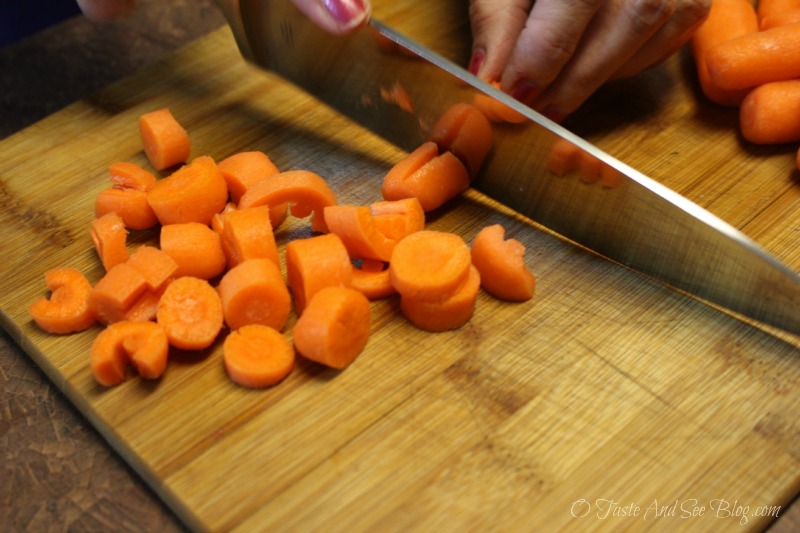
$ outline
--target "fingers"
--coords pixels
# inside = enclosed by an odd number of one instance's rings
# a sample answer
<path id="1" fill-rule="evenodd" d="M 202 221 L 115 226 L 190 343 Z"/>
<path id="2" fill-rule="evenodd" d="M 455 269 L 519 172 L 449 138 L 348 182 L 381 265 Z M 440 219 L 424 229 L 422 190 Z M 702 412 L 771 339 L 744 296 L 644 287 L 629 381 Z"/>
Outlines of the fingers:
<path id="1" fill-rule="evenodd" d="M 323 29 L 333 34 L 345 34 L 359 27 L 368 21 L 371 9 L 369 0 L 292 0 L 295 5 L 312 21 Z"/>
<path id="2" fill-rule="evenodd" d="M 499 81 L 519 36 L 523 29 L 533 2 L 529 0 L 470 0 L 470 20 L 473 39 L 472 56 L 469 66 L 470 72 L 485 80 L 492 81 Z"/>
<path id="3" fill-rule="evenodd" d="M 86 17 L 95 21 L 107 21 L 127 14 L 133 11 L 137 0 L 77 0 L 77 4 Z"/>

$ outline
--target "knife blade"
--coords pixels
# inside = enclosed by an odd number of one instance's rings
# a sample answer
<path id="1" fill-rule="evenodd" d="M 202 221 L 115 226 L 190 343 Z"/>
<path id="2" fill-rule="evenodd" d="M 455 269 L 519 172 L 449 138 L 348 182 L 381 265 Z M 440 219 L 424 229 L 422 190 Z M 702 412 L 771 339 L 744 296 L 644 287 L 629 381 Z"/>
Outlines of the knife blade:
<path id="1" fill-rule="evenodd" d="M 249 61 L 284 78 L 346 116 L 404 150 L 411 151 L 424 142 L 431 126 L 452 106 L 461 102 L 473 102 L 476 95 L 487 95 L 518 113 L 523 122 L 494 124 L 494 146 L 473 183 L 474 188 L 553 231 L 612 260 L 713 305 L 795 334 L 800 334 L 800 276 L 731 225 L 682 196 L 609 155 L 444 58 L 375 20 L 349 36 L 334 36 L 316 27 L 289 0 L 219 0 L 243 56 Z M 592 186 L 558 175 L 549 163 L 554 147 L 565 141 L 578 148 L 583 157 L 594 158 L 616 178 L 614 186 Z"/>

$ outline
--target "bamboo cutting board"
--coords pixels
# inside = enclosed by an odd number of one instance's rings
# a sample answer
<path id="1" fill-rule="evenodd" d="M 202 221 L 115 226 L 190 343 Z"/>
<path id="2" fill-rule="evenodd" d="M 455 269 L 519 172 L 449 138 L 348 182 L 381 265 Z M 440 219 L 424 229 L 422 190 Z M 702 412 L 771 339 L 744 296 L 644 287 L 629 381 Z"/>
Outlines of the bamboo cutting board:
<path id="1" fill-rule="evenodd" d="M 107 185 L 107 164 L 121 159 L 145 164 L 135 127 L 138 114 L 168 105 L 192 134 L 194 154 L 223 158 L 239 150 L 262 149 L 283 169 L 306 168 L 327 178 L 343 203 L 366 203 L 379 197 L 381 177 L 402 153 L 278 79 L 243 64 L 226 29 L 198 41 L 170 59 L 70 107 L 0 143 L 2 278 L 0 293 L 3 326 L 123 456 L 191 527 L 198 530 L 374 531 L 553 530 L 761 530 L 799 490 L 800 363 L 796 338 L 738 321 L 578 247 L 472 192 L 430 218 L 429 227 L 457 232 L 469 241 L 485 224 L 500 223 L 528 247 L 527 261 L 539 279 L 534 302 L 508 305 L 481 294 L 473 321 L 458 331 L 435 335 L 416 330 L 403 319 L 393 298 L 373 304 L 373 334 L 365 351 L 349 369 L 339 373 L 301 361 L 287 381 L 267 391 L 242 390 L 225 378 L 219 344 L 200 354 L 174 353 L 164 378 L 154 383 L 133 378 L 108 391 L 95 384 L 88 365 L 88 349 L 98 329 L 66 337 L 43 335 L 29 320 L 25 308 L 44 291 L 42 271 L 53 266 L 74 265 L 95 282 L 103 274 L 87 236 L 95 195 Z M 686 59 L 679 56 L 662 68 L 602 91 L 569 126 L 627 163 L 666 183 L 745 231 L 798 271 L 795 214 L 800 202 L 788 147 L 753 150 L 737 142 L 734 113 L 710 107 L 695 95 Z M 376 16 L 452 57 L 463 57 L 464 14 L 447 1 L 412 12 L 399 3 L 375 3 Z M 302 220 L 278 231 L 278 242 L 311 234 Z M 155 232 L 134 232 L 130 245 L 156 241 Z"/>

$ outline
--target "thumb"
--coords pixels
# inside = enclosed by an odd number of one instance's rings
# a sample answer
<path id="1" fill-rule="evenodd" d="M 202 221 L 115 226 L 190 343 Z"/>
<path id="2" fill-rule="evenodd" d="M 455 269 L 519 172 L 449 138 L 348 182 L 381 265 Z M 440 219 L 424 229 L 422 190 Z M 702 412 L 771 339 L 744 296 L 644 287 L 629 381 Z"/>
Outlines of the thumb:
<path id="1" fill-rule="evenodd" d="M 487 81 L 499 81 L 502 73 L 510 57 L 518 38 L 524 27 L 533 3 L 531 0 L 471 0 L 469 8 L 471 27 L 473 39 L 472 56 L 469 67 L 471 73 Z"/>
<path id="2" fill-rule="evenodd" d="M 370 12 L 370 5 L 369 0 L 292 0 L 295 5 L 313 22 L 323 29 L 333 34 L 345 34 L 365 24 L 369 18 Z"/>

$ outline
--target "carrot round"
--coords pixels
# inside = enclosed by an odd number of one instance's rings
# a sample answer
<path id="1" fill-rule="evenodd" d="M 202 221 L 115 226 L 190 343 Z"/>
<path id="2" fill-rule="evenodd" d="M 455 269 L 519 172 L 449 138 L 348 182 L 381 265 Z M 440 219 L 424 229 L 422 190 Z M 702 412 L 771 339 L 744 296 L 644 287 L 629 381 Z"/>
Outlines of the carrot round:
<path id="1" fill-rule="evenodd" d="M 142 274 L 136 269 L 126 263 L 121 263 L 111 268 L 93 287 L 90 294 L 90 305 L 97 318 L 101 323 L 108 324 L 126 320 L 126 315 L 143 293 L 148 290 L 147 282 Z"/>
<path id="2" fill-rule="evenodd" d="M 800 80 L 790 80 L 786 81 L 768 83 L 755 88 L 747 94 L 740 107 L 740 129 L 743 137 L 750 142 L 757 144 L 779 144 L 800 141 Z"/>
<path id="3" fill-rule="evenodd" d="M 241 263 L 227 271 L 220 281 L 217 289 L 222 303 L 224 320 L 230 329 L 235 330 L 250 324 L 261 324 L 281 331 L 284 326 L 291 310 L 291 296 L 278 265 L 267 259 L 251 259 Z"/>
<path id="4" fill-rule="evenodd" d="M 371 326 L 369 301 L 363 294 L 351 288 L 343 287 L 326 287 L 315 294 L 293 328 L 293 341 L 298 353 L 306 358 L 332 368 L 343 369 L 350 365 L 364 349 L 368 341 Z"/>
<path id="5" fill-rule="evenodd" d="M 746 93 L 746 89 L 727 90 L 719 87 L 712 79 L 709 72 L 707 62 L 707 54 L 710 49 L 719 44 L 737 37 L 758 31 L 759 23 L 755 8 L 750 0 L 713 0 L 707 17 L 694 33 L 691 40 L 691 47 L 700 86 L 705 96 L 710 100 L 720 105 L 733 107 L 738 106 Z"/>
<path id="6" fill-rule="evenodd" d="M 268 177 L 280 173 L 279 169 L 263 151 L 247 151 L 234 154 L 220 161 L 218 165 L 223 176 L 226 180 L 231 199 L 234 203 L 238 204 L 241 197 L 250 186 Z"/>
<path id="7" fill-rule="evenodd" d="M 90 234 L 97 254 L 106 271 L 118 264 L 123 263 L 129 259 L 129 253 L 127 247 L 127 237 L 128 233 L 123 220 L 118 214 L 111 212 L 93 220 L 90 227 Z"/>
<path id="8" fill-rule="evenodd" d="M 267 205 L 232 210 L 223 216 L 221 226 L 222 248 L 225 253 L 229 267 L 233 267 L 248 259 L 265 258 L 273 261 L 276 265 L 280 265 L 280 259 L 271 221 L 271 210 Z"/>
<path id="9" fill-rule="evenodd" d="M 125 161 L 119 161 L 109 165 L 109 179 L 115 186 L 127 189 L 131 189 L 146 192 L 156 184 L 157 180 L 155 175 L 137 164 Z"/>
<path id="10" fill-rule="evenodd" d="M 221 300 L 217 292 L 207 281 L 192 277 L 181 277 L 169 284 L 159 302 L 157 313 L 157 322 L 163 326 L 170 344 L 177 348 L 187 350 L 198 350 L 208 347 L 213 343 L 223 326 L 223 316 Z"/>
<path id="11" fill-rule="evenodd" d="M 162 225 L 177 223 L 194 222 L 210 225 L 214 215 L 224 209 L 228 201 L 227 185 L 214 160 L 208 156 L 200 156 L 187 165 L 183 166 L 167 177 L 157 182 L 147 193 L 149 202 Z"/>
<path id="12" fill-rule="evenodd" d="M 95 199 L 95 214 L 97 218 L 112 212 L 118 214 L 122 220 L 125 227 L 136 230 L 145 230 L 153 227 L 159 222 L 148 201 L 146 192 L 134 189 L 120 188 L 110 188 L 98 193 Z"/>
<path id="13" fill-rule="evenodd" d="M 148 159 L 155 169 L 162 170 L 187 161 L 191 151 L 191 143 L 187 132 L 172 114 L 167 107 L 144 114 L 139 117 L 139 131 L 145 153 Z"/>
<path id="14" fill-rule="evenodd" d="M 333 286 L 339 286 L 350 287 L 352 282 L 352 265 L 351 260 L 341 239 L 335 234 L 324 234 L 308 238 L 291 240 L 286 246 L 286 265 L 287 281 L 294 299 L 294 303 L 297 314 L 301 314 L 312 297 L 324 287 Z"/>
<path id="15" fill-rule="evenodd" d="M 479 290 L 481 277 L 477 270 L 474 266 L 470 266 L 468 275 L 464 282 L 450 297 L 441 301 L 437 300 L 433 301 L 401 295 L 400 304 L 401 311 L 412 324 L 421 329 L 431 332 L 440 332 L 459 328 L 466 324 L 473 316 Z"/>
<path id="16" fill-rule="evenodd" d="M 360 267 L 353 265 L 353 270 L 351 286 L 363 294 L 370 300 L 375 300 L 387 297 L 397 293 L 393 285 L 392 285 L 388 269 L 385 263 L 381 261 L 369 260 L 363 260 Z"/>
<path id="17" fill-rule="evenodd" d="M 727 90 L 745 89 L 771 82 L 800 78 L 800 24 L 790 24 L 740 36 L 720 43 L 708 50 L 706 58 L 709 73 L 713 81 L 720 87 Z"/>
<path id="18" fill-rule="evenodd" d="M 425 213 L 418 199 L 414 197 L 392 201 L 378 201 L 369 205 L 376 228 L 388 238 L 398 241 L 411 233 L 424 229 L 425 223 Z"/>
<path id="19" fill-rule="evenodd" d="M 324 221 L 323 211 L 324 207 L 337 204 L 336 196 L 323 178 L 312 172 L 304 170 L 290 170 L 269 177 L 251 186 L 240 199 L 239 207 L 243 208 L 267 205 L 272 208 L 285 204 L 290 204 L 292 215 L 301 219 L 312 214 L 311 222 L 313 231 L 324 232 L 328 231 Z"/>
<path id="20" fill-rule="evenodd" d="M 438 145 L 433 142 L 426 142 L 395 164 L 384 177 L 382 185 L 382 195 L 385 200 L 393 201 L 416 197 L 425 212 L 436 209 L 468 188 L 470 184 L 470 176 L 464 164 L 451 152 L 445 152 L 440 155 Z"/>
<path id="21" fill-rule="evenodd" d="M 535 290 L 535 278 L 525 264 L 524 259 L 525 246 L 516 239 L 505 239 L 505 229 L 499 224 L 484 227 L 474 238 L 471 249 L 472 264 L 479 270 L 482 288 L 497 298 L 508 301 L 524 301 L 532 298 Z"/>
<path id="22" fill-rule="evenodd" d="M 437 144 L 440 152 L 451 152 L 458 157 L 467 169 L 469 176 L 475 177 L 492 147 L 493 139 L 492 126 L 484 114 L 475 107 L 466 103 L 458 103 L 447 109 L 434 126 L 427 139 Z"/>
<path id="23" fill-rule="evenodd" d="M 138 271 L 143 277 L 147 286 L 150 291 L 159 291 L 165 287 L 167 283 L 177 276 L 179 265 L 171 256 L 164 251 L 153 246 L 146 245 L 142 245 L 133 252 L 127 262 L 127 265 Z"/>
<path id="24" fill-rule="evenodd" d="M 164 372 L 167 365 L 169 344 L 163 328 L 155 322 L 140 322 L 122 321 L 110 325 L 98 334 L 93 343 L 90 354 L 90 363 L 93 374 L 97 382 L 105 386 L 114 386 L 125 380 L 129 363 L 133 365 L 140 376 L 146 379 L 158 379 Z"/>
<path id="25" fill-rule="evenodd" d="M 29 313 L 36 324 L 45 331 L 55 334 L 67 334 L 85 330 L 92 326 L 96 321 L 95 315 L 90 305 L 91 284 L 85 276 L 77 269 L 66 267 L 48 269 L 44 274 L 45 282 L 51 293 L 49 298 L 42 296 L 29 306 Z"/>
<path id="26" fill-rule="evenodd" d="M 225 270 L 227 263 L 219 234 L 212 230 L 209 226 L 195 222 L 168 224 L 161 227 L 160 236 L 160 248 L 178 264 L 178 271 L 173 275 L 177 277 L 188 276 L 209 280 L 218 276 Z"/>
<path id="27" fill-rule="evenodd" d="M 350 257 L 360 259 L 370 259 L 382 261 L 389 261 L 393 249 L 397 241 L 386 237 L 376 226 L 371 210 L 366 206 L 344 205 L 326 206 L 324 212 L 325 222 L 330 232 L 339 236 L 344 244 Z"/>
<path id="28" fill-rule="evenodd" d="M 244 326 L 230 333 L 226 338 L 223 345 L 223 359 L 226 370 L 231 380 L 242 386 L 252 388 L 260 388 L 272 386 L 280 382 L 290 374 L 294 366 L 295 360 L 294 348 L 286 337 L 274 328 L 258 324 Z"/>
<path id="29" fill-rule="evenodd" d="M 389 265 L 390 278 L 394 287 L 403 296 L 433 301 L 442 301 L 448 298 L 461 286 L 468 275 L 471 261 L 469 248 L 461 236 L 453 233 L 429 230 L 423 230 L 414 233 L 399 241 L 394 250 Z"/>

